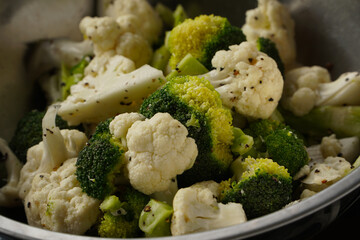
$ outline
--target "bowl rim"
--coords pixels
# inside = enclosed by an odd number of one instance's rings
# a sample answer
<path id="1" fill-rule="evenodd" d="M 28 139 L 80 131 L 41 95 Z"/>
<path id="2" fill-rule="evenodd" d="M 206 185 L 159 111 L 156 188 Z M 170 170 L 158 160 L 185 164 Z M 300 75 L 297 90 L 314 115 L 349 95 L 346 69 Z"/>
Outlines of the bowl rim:
<path id="1" fill-rule="evenodd" d="M 360 187 L 360 166 L 351 172 L 346 176 L 322 191 L 309 198 L 303 200 L 293 205 L 270 214 L 236 225 L 219 229 L 179 236 L 163 237 L 159 239 L 169 239 L 173 240 L 188 239 L 233 239 L 231 238 L 243 239 L 268 232 L 289 224 L 312 214 L 332 204 L 350 193 Z M 98 237 L 83 236 L 50 231 L 31 226 L 0 215 L 0 232 L 10 236 L 22 239 L 29 239 L 33 240 L 46 239 L 81 240 L 91 240 L 102 239 Z"/>

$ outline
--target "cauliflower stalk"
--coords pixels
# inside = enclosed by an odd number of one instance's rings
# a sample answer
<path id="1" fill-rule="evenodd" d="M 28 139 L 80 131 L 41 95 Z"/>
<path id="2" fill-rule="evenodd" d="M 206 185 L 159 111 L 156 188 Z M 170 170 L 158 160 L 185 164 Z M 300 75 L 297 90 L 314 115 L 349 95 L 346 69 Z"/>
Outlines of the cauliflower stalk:
<path id="1" fill-rule="evenodd" d="M 213 181 L 208 181 L 195 184 L 189 187 L 180 189 L 176 194 L 173 203 L 174 212 L 172 217 L 171 226 L 171 231 L 172 235 L 180 235 L 197 232 L 220 228 L 242 223 L 246 221 L 246 216 L 242 206 L 240 203 L 231 203 L 225 204 L 217 202 L 217 198 L 220 194 L 220 189 L 219 184 Z"/>
<path id="2" fill-rule="evenodd" d="M 280 55 L 281 59 L 285 65 L 285 69 L 289 69 L 294 63 L 296 56 L 296 46 L 294 37 L 295 33 L 294 28 L 294 22 L 290 15 L 289 11 L 277 0 L 258 0 L 258 8 L 246 11 L 246 21 L 242 28 L 243 31 L 248 41 L 252 42 L 256 42 L 259 37 L 267 38 L 271 40 L 275 43 Z"/>
<path id="3" fill-rule="evenodd" d="M 143 121 L 136 121 L 128 130 L 126 137 L 128 150 L 125 154 L 129 162 L 127 166 L 131 185 L 136 189 L 148 195 L 153 193 L 168 190 L 177 175 L 182 174 L 185 170 L 190 169 L 193 165 L 197 156 L 198 152 L 197 146 L 194 139 L 187 137 L 188 133 L 187 129 L 179 121 L 172 118 L 170 114 L 166 113 L 157 113 L 151 119 L 147 119 Z"/>
<path id="4" fill-rule="evenodd" d="M 2 167 L 2 161 L 4 161 L 4 168 L 0 170 L 0 174 L 6 171 L 7 174 L 5 184 L 4 186 L 0 187 L 0 206 L 4 206 L 9 207 L 20 205 L 21 201 L 20 203 L 18 196 L 18 183 L 20 175 L 20 171 L 23 165 L 13 152 L 11 150 L 5 140 L 0 138 L 0 162 Z M 1 184 L 2 179 L 0 179 Z"/>
<path id="5" fill-rule="evenodd" d="M 212 60 L 212 64 L 216 69 L 202 76 L 209 80 L 211 83 L 220 94 L 223 104 L 227 107 L 232 108 L 237 112 L 243 115 L 256 118 L 269 118 L 277 106 L 282 94 L 283 86 L 283 79 L 275 61 L 264 53 L 258 51 L 254 43 L 244 42 L 239 45 L 230 46 L 230 51 L 221 50 L 216 53 Z"/>
<path id="6" fill-rule="evenodd" d="M 79 82 L 71 87 L 71 93 L 66 100 L 62 102 L 59 111 L 59 115 L 71 125 L 76 125 L 82 123 L 97 123 L 120 113 L 136 111 L 139 109 L 143 99 L 162 85 L 166 81 L 161 71 L 147 65 L 135 70 L 132 61 L 122 56 L 114 56 L 109 59 L 107 64 L 103 65 L 100 61 L 97 68 L 99 70 L 96 76 L 87 75 Z M 87 67 L 95 67 L 90 65 Z"/>
<path id="7" fill-rule="evenodd" d="M 83 234 L 95 223 L 100 212 L 99 209 L 100 201 L 89 196 L 83 192 L 77 179 L 75 174 L 76 168 L 76 158 L 64 161 L 63 165 L 53 172 L 39 173 L 34 176 L 31 189 L 25 198 L 25 211 L 29 225 L 35 226 L 54 231 L 76 234 Z"/>

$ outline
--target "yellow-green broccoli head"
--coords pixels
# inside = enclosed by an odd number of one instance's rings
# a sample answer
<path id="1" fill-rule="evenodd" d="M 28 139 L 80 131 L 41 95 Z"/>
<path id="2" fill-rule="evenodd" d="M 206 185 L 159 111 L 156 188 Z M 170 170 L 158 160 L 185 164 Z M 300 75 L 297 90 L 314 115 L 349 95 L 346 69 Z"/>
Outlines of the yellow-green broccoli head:
<path id="1" fill-rule="evenodd" d="M 143 115 L 150 118 L 158 112 L 167 112 L 186 126 L 189 132 L 189 136 L 195 139 L 199 153 L 194 165 L 191 169 L 187 171 L 178 178 L 180 186 L 187 186 L 200 181 L 214 179 L 221 180 L 233 159 L 231 151 L 231 146 L 233 141 L 232 118 L 230 111 L 224 108 L 219 95 L 210 83 L 205 79 L 194 76 L 173 77 L 165 86 L 154 93 L 148 98 L 144 102 L 140 110 Z"/>
<path id="2" fill-rule="evenodd" d="M 167 43 L 167 45 L 171 53 L 170 65 L 173 69 L 177 67 L 175 65 L 189 53 L 196 58 L 208 69 L 212 69 L 211 60 L 216 52 L 223 49 L 227 49 L 230 45 L 239 44 L 247 39 L 240 28 L 231 25 L 227 19 L 223 17 L 211 15 L 201 15 L 193 19 L 187 19 L 182 23 L 176 26 L 170 33 Z"/>

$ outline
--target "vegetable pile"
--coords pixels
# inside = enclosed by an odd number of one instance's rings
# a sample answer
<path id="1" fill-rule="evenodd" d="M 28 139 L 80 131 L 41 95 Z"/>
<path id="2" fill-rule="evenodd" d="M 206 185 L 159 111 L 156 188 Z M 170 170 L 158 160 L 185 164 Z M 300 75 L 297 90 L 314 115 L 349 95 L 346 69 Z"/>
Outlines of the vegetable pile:
<path id="1" fill-rule="evenodd" d="M 292 205 L 321 191 L 345 176 L 360 164 L 360 96 L 360 72 L 345 73 L 332 82 L 328 70 L 320 66 L 302 66 L 296 62 L 294 23 L 287 9 L 276 0 L 258 0 L 258 8 L 246 12 L 246 23 L 240 28 L 223 16 L 201 15 L 191 18 L 180 4 L 173 10 L 161 4 L 152 7 L 146 0 L 115 0 L 103 6 L 102 17 L 85 17 L 80 23 L 79 28 L 84 37 L 82 43 L 53 39 L 63 60 L 55 65 L 55 73 L 40 84 L 49 103 L 46 109 L 35 109 L 24 116 L 18 124 L 15 134 L 10 142 L 0 141 L 0 206 L 13 207 L 23 204 L 28 224 L 49 230 L 74 234 L 116 238 L 153 237 L 189 234 L 238 224 L 279 210 Z"/>

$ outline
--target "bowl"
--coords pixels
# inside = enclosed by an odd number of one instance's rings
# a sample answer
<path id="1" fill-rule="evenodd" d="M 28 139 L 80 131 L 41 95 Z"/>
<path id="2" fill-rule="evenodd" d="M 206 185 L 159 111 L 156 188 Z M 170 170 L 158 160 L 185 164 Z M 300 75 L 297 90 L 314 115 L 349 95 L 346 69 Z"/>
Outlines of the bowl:
<path id="1" fill-rule="evenodd" d="M 320 0 L 316 1 L 306 0 L 284 0 L 283 3 L 288 7 L 295 22 L 298 61 L 304 65 L 318 65 L 327 67 L 331 72 L 332 77 L 336 78 L 343 72 L 360 70 L 360 49 L 358 41 L 360 34 L 358 27 L 360 20 L 360 1 L 354 0 Z M 215 230 L 182 236 L 165 238 L 161 239 L 299 239 L 307 239 L 316 235 L 343 213 L 355 202 L 360 198 L 360 168 L 357 168 L 345 177 L 321 192 L 294 205 L 270 214 L 233 226 Z M 17 122 L 24 112 L 30 108 L 29 101 L 30 96 L 31 82 L 24 82 L 26 69 L 21 65 L 26 57 L 25 51 L 28 45 L 39 39 L 65 36 L 69 36 L 74 39 L 79 38 L 70 27 L 62 29 L 56 33 L 43 34 L 36 37 L 18 33 L 29 26 L 36 28 L 36 22 L 24 24 L 13 24 L 10 30 L 5 27 L 14 22 L 14 16 L 22 16 L 18 22 L 28 20 L 21 15 L 16 15 L 28 4 L 33 4 L 39 7 L 45 0 L 28 1 L 0 2 L 0 31 L 7 30 L 8 35 L 0 37 L 0 53 L 9 57 L 0 62 L 0 96 L 2 100 L 0 104 L 0 135 L 8 140 L 13 132 Z M 0 208 L 0 239 L 49 239 L 94 240 L 99 238 L 72 235 L 48 231 L 27 225 L 22 209 L 17 208 L 11 209 Z M 162 2 L 172 7 L 181 2 L 192 17 L 200 13 L 212 13 L 218 15 L 227 16 L 232 24 L 240 26 L 244 23 L 246 9 L 256 8 L 256 0 L 225 0 L 221 1 L 197 0 L 174 1 L 170 0 L 156 1 L 150 0 L 151 3 Z M 77 22 L 84 16 L 93 12 L 93 2 L 84 0 L 73 8 L 74 1 L 67 1 L 62 4 L 79 11 L 72 22 Z M 60 20 L 65 20 L 55 14 L 48 14 L 44 16 L 33 16 L 41 22 L 45 21 L 56 26 Z M 12 66 L 18 64 L 19 71 L 4 70 L 4 66 Z"/>

